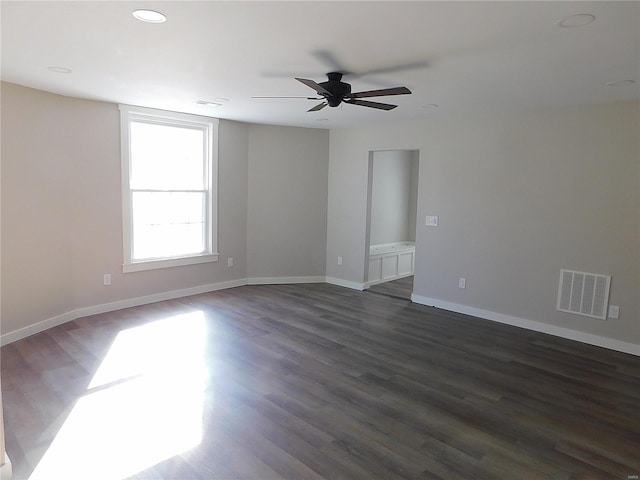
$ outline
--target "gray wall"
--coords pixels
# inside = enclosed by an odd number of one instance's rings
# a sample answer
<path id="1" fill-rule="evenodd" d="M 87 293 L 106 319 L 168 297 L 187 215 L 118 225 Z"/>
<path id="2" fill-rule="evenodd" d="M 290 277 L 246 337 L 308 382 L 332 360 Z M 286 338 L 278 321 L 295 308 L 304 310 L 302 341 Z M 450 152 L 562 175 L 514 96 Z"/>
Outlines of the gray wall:
<path id="1" fill-rule="evenodd" d="M 249 147 L 249 195 L 247 253 L 249 278 L 293 277 L 318 276 L 324 278 L 326 265 L 326 211 L 329 134 L 328 130 L 253 125 L 250 130 Z"/>
<path id="2" fill-rule="evenodd" d="M 639 169 L 640 133 L 639 105 L 636 101 L 581 107 L 540 109 L 508 114 L 461 116 L 332 131 L 330 148 L 327 253 L 327 276 L 355 283 L 363 283 L 368 158 L 371 150 L 420 149 L 415 295 L 529 320 L 627 342 L 640 343 L 639 317 L 640 231 Z M 555 309 L 560 268 L 613 275 L 610 302 L 621 307 L 620 319 L 603 321 L 559 312 Z M 424 227 L 425 215 L 440 215 L 439 227 Z M 467 289 L 458 289 L 458 277 L 467 278 Z M 343 256 L 343 266 L 334 264 L 337 255 Z"/>
<path id="3" fill-rule="evenodd" d="M 2 335 L 82 308 L 219 283 L 247 279 L 248 273 L 273 276 L 325 275 L 328 134 L 326 130 L 273 128 L 227 121 L 220 121 L 218 242 L 220 262 L 122 274 L 122 244 L 119 111 L 118 105 L 59 96 L 2 82 L 2 211 L 1 215 L 2 253 Z M 112 286 L 103 286 L 103 273 L 112 273 Z M 248 264 L 248 248 L 256 262 L 252 269 Z M 289 229 L 295 223 L 305 227 L 292 234 Z M 227 267 L 227 257 L 234 257 L 234 267 Z M 251 196 L 248 191 L 250 182 L 255 191 Z M 248 211 L 256 224 L 248 222 Z"/>
<path id="4" fill-rule="evenodd" d="M 417 201 L 417 156 L 415 151 L 394 151 L 379 151 L 373 152 L 372 166 L 373 170 L 371 201 L 371 226 L 370 241 L 371 245 L 382 244 L 405 241 L 415 241 L 415 221 Z"/>

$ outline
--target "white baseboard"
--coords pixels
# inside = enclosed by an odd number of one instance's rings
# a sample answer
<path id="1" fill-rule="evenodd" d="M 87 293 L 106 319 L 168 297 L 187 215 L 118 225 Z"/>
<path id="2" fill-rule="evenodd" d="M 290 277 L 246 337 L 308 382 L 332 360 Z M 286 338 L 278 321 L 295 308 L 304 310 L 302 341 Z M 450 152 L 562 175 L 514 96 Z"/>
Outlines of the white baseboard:
<path id="1" fill-rule="evenodd" d="M 365 284 L 332 277 L 308 276 L 310 277 L 271 277 L 240 279 L 177 290 L 117 301 L 104 304 L 80 308 L 39 322 L 9 333 L 0 335 L 0 346 L 5 345 L 45 330 L 82 317 L 168 300 L 225 289 L 248 285 L 307 283 L 327 283 L 360 291 L 366 289 Z M 435 307 L 451 311 L 553 335 L 634 355 L 640 356 L 640 345 L 573 330 L 544 323 L 435 299 L 412 294 L 411 299 L 414 303 Z"/>
<path id="2" fill-rule="evenodd" d="M 325 276 L 304 276 L 302 277 L 259 277 L 249 278 L 247 282 L 248 285 L 285 284 L 312 283 L 325 283 Z"/>
<path id="3" fill-rule="evenodd" d="M 79 308 L 8 333 L 0 335 L 0 347 L 70 321 L 87 316 L 168 300 L 225 289 L 248 285 L 308 283 L 325 283 L 325 276 L 308 276 L 306 277 L 273 277 L 241 279 L 204 285 L 128 299 L 97 305 Z"/>
<path id="4" fill-rule="evenodd" d="M 334 285 L 361 291 L 365 290 L 365 284 L 363 283 L 354 282 L 346 280 L 333 277 L 325 277 L 325 282 Z"/>
<path id="5" fill-rule="evenodd" d="M 204 285 L 166 292 L 128 299 L 95 306 L 86 307 L 73 311 L 79 314 L 76 318 L 108 312 L 152 303 L 205 293 L 247 285 L 246 279 L 235 280 Z"/>
<path id="6" fill-rule="evenodd" d="M 80 308 L 42 321 L 14 331 L 0 335 L 0 347 L 34 334 L 39 333 L 45 330 L 82 317 L 158 302 L 230 288 L 247 285 L 247 279 L 240 279 L 223 282 L 199 286 L 122 300 L 103 304 Z"/>
<path id="7" fill-rule="evenodd" d="M 501 323 L 519 327 L 568 339 L 613 350 L 638 356 L 640 356 L 640 345 L 582 332 L 522 318 L 476 308 L 468 306 L 412 294 L 411 299 L 414 303 L 438 308 L 458 313 L 465 314 Z"/>
<path id="8" fill-rule="evenodd" d="M 0 335 L 0 347 L 21 339 L 41 332 L 45 330 L 74 320 L 80 316 L 75 315 L 75 311 L 72 311 L 35 323 L 11 332 Z"/>

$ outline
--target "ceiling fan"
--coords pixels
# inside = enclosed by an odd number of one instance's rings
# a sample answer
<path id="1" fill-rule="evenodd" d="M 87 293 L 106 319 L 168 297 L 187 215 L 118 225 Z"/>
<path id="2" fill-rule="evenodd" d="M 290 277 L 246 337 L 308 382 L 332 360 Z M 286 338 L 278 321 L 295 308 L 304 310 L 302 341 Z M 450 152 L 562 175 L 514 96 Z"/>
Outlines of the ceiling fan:
<path id="1" fill-rule="evenodd" d="M 365 91 L 352 93 L 350 84 L 342 82 L 343 73 L 337 72 L 331 72 L 327 74 L 328 80 L 324 82 L 318 83 L 310 79 L 294 78 L 298 81 L 315 90 L 321 97 L 252 97 L 255 98 L 305 98 L 311 100 L 324 100 L 307 111 L 310 112 L 319 111 L 327 106 L 336 107 L 343 103 L 385 110 L 391 110 L 397 107 L 396 105 L 365 100 L 360 100 L 363 98 L 396 95 L 403 95 L 412 93 L 407 87 L 399 87 L 376 90 Z"/>

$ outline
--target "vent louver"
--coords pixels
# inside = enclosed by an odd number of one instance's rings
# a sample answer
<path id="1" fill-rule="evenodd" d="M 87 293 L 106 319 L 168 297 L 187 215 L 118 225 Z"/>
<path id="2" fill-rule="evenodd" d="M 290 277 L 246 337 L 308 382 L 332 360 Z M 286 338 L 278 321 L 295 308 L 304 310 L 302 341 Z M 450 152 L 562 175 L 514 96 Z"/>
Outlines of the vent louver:
<path id="1" fill-rule="evenodd" d="M 607 316 L 607 311 L 611 276 L 561 269 L 558 295 L 557 309 L 561 311 L 605 320 Z"/>

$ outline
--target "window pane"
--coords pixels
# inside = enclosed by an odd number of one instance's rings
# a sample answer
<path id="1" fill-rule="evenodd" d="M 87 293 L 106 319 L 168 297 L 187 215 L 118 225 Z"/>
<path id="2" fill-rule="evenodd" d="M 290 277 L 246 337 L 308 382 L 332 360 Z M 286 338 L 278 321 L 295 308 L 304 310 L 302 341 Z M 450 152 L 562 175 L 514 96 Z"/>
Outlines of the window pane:
<path id="1" fill-rule="evenodd" d="M 158 224 L 181 223 L 199 223 L 205 221 L 205 213 L 204 204 L 206 196 L 204 192 L 132 192 L 132 202 L 133 224 Z"/>
<path id="2" fill-rule="evenodd" d="M 204 130 L 146 123 L 132 121 L 130 125 L 131 162 L 130 185 L 133 189 L 201 190 L 206 187 L 205 176 L 205 135 Z"/>
<path id="3" fill-rule="evenodd" d="M 134 260 L 139 260 L 159 258 L 165 258 L 185 256 L 191 254 L 197 254 L 204 253 L 204 224 L 179 224 L 177 225 L 149 225 L 135 226 L 134 251 Z"/>
<path id="4" fill-rule="evenodd" d="M 204 207 L 206 196 L 205 192 L 133 192 L 132 197 L 133 231 L 133 259 L 137 260 L 164 257 L 172 257 L 203 253 L 206 246 L 205 223 L 206 211 Z"/>

